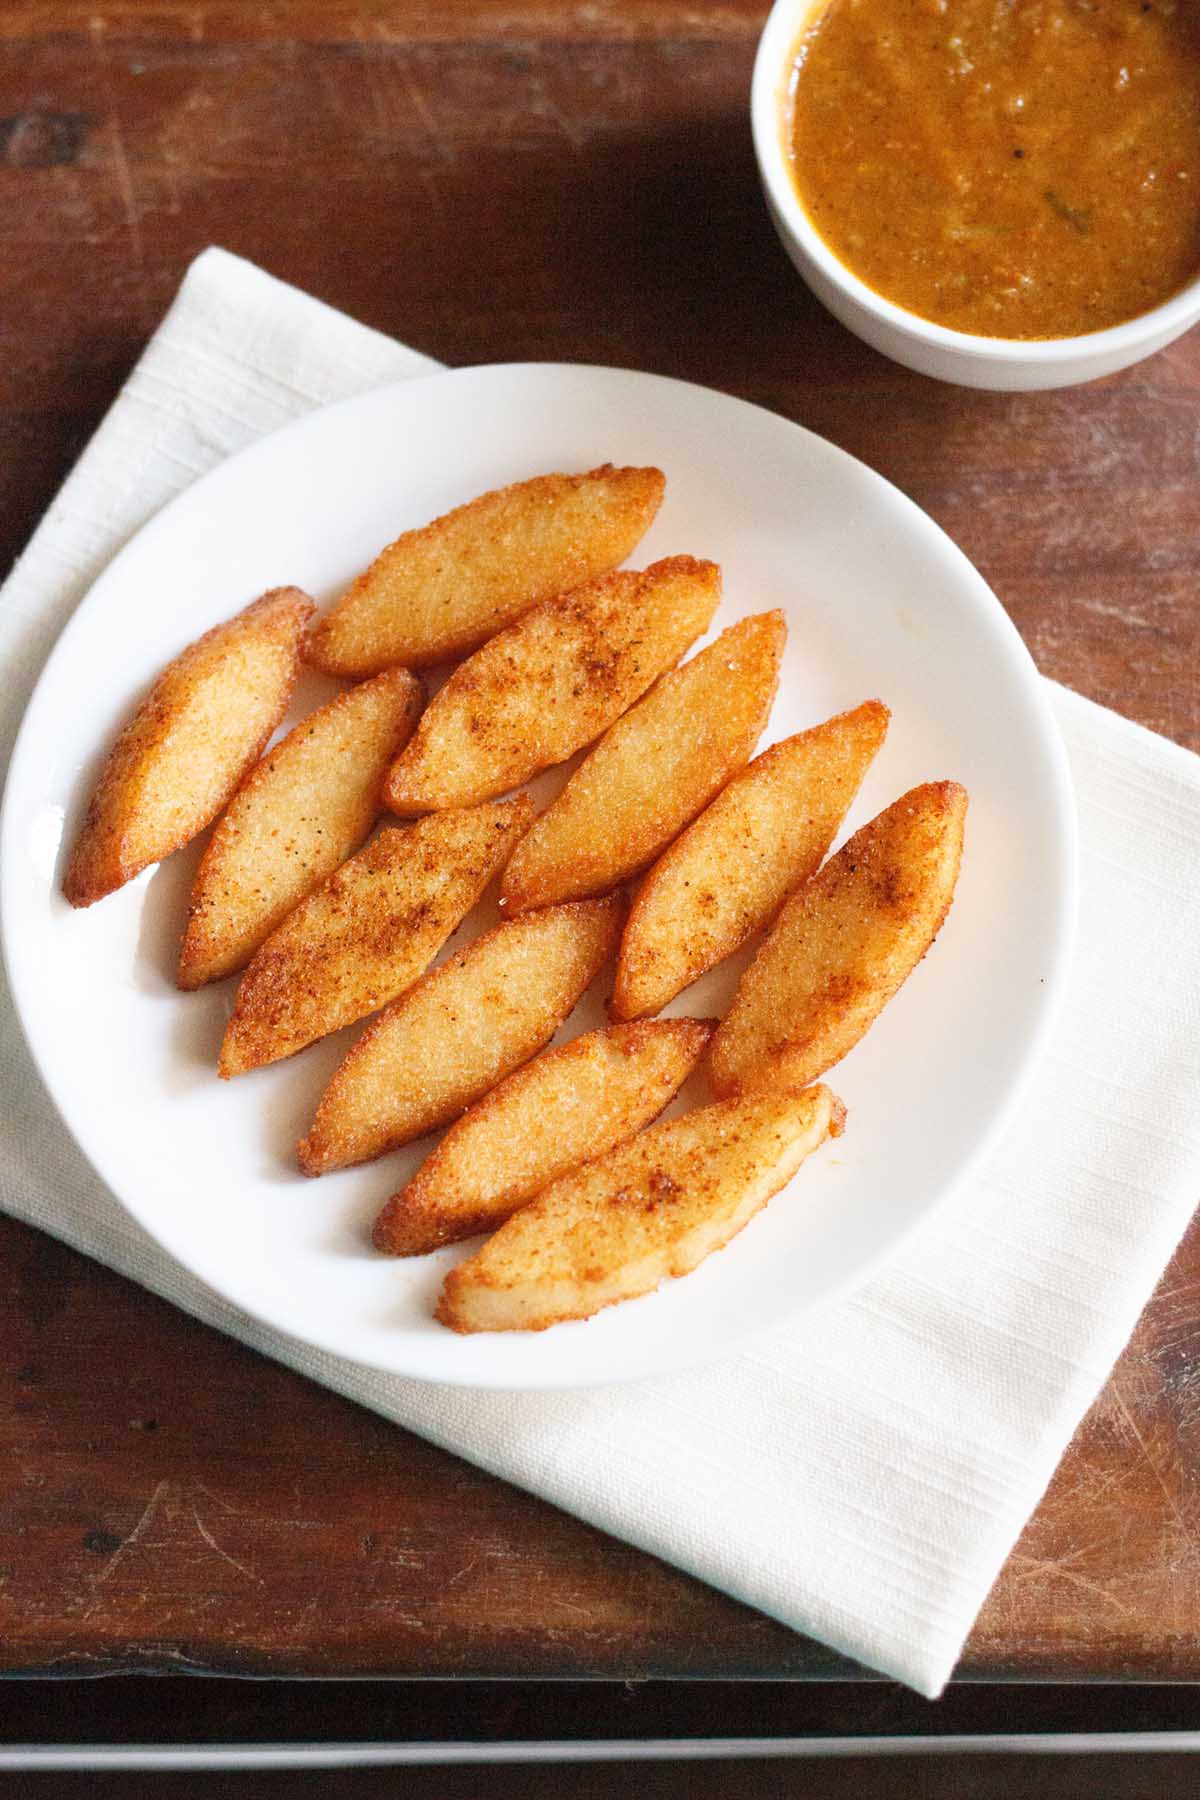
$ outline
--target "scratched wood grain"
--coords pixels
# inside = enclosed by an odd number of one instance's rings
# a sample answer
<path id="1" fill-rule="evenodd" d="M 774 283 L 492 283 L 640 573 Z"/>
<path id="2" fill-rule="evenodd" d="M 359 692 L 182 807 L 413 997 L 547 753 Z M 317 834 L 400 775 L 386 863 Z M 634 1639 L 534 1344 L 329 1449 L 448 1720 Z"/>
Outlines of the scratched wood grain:
<path id="1" fill-rule="evenodd" d="M 511 357 L 606 361 L 678 374 L 759 400 L 842 444 L 898 483 L 948 528 L 988 576 L 1045 671 L 1184 743 L 1200 746 L 1197 578 L 1200 573 L 1200 337 L 1106 383 L 1049 397 L 970 395 L 901 372 L 840 331 L 793 277 L 761 210 L 745 123 L 759 5 L 547 0 L 268 0 L 267 4 L 6 0 L 0 13 L 0 557 L 15 555 L 167 304 L 191 255 L 215 240 L 452 364 Z M 0 1223 L 1 1460 L 0 1668 L 188 1667 L 301 1673 L 822 1674 L 842 1666 L 833 1655 L 260 1360 L 33 1232 Z M 983 1612 L 964 1665 L 973 1674 L 1200 1676 L 1200 1236 L 1193 1231 Z"/>

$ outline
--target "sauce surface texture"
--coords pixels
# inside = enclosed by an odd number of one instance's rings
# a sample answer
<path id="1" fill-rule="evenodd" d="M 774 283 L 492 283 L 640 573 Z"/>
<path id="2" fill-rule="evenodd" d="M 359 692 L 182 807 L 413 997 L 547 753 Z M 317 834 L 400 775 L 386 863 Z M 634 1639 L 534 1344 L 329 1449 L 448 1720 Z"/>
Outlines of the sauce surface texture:
<path id="1" fill-rule="evenodd" d="M 1200 0 L 829 0 L 795 49 L 786 126 L 796 188 L 813 226 L 838 259 L 878 293 L 917 314 L 958 330 L 992 337 L 1039 339 L 1085 334 L 1127 320 L 1169 298 L 1200 269 Z"/>

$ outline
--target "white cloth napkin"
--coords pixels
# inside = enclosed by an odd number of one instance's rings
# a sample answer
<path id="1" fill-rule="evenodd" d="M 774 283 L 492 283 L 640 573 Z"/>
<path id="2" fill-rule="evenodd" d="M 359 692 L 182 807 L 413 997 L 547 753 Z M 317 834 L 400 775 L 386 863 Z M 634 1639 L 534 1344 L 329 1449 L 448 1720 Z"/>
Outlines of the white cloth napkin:
<path id="1" fill-rule="evenodd" d="M 1073 982 L 1048 1055 L 1004 1142 L 982 1174 L 882 1276 L 811 1325 L 773 1330 L 717 1366 L 628 1387 L 547 1395 L 474 1394 L 397 1379 L 315 1352 L 259 1326 L 191 1278 L 127 1217 L 76 1152 L 32 1069 L 8 1004 L 0 1020 L 0 1049 L 7 1100 L 0 1122 L 0 1205 L 160 1293 L 188 1311 L 380 1413 L 929 1695 L 939 1693 L 998 1570 L 1125 1341 L 1187 1222 L 1200 1184 L 1200 759 L 1058 687 L 1051 696 L 1072 760 L 1082 826 L 1082 918 Z M 6 753 L 46 650 L 108 558 L 167 500 L 228 454 L 315 405 L 437 366 L 217 249 L 195 262 L 171 311 L 10 578 L 0 602 L 0 724 Z"/>

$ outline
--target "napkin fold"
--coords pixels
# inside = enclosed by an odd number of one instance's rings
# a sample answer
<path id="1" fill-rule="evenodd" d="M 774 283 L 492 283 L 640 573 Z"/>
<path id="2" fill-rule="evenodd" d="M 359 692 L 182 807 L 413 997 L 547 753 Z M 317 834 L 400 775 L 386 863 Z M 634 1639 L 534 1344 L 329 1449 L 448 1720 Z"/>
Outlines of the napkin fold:
<path id="1" fill-rule="evenodd" d="M 0 1207 L 132 1277 L 199 1318 L 408 1428 L 932 1697 L 940 1691 L 996 1574 L 1133 1327 L 1192 1212 L 1200 1182 L 1200 759 L 1056 686 L 1050 696 L 1068 748 L 1081 816 L 1081 915 L 1073 978 L 1047 1054 L 1002 1143 L 970 1186 L 879 1277 L 813 1322 L 771 1330 L 715 1366 L 629 1386 L 558 1394 L 478 1394 L 397 1379 L 304 1347 L 228 1306 L 163 1252 L 108 1193 L 70 1141 L 30 1064 L 8 1001 L 0 1014 L 0 1061 L 7 1100 L 0 1119 Z M 0 594 L 0 737 L 6 757 L 42 660 L 67 617 L 117 549 L 165 502 L 227 455 L 316 405 L 438 366 L 215 248 L 194 262 L 171 310 Z"/>

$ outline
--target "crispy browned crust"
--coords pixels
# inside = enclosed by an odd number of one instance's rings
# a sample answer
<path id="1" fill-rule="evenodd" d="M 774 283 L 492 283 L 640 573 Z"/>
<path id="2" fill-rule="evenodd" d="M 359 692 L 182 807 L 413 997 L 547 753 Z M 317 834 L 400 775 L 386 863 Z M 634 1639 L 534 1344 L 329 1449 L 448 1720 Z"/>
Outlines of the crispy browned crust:
<path id="1" fill-rule="evenodd" d="M 654 468 L 617 468 L 609 464 L 582 474 L 549 474 L 486 493 L 389 544 L 310 633 L 304 652 L 306 660 L 332 674 L 363 677 L 396 662 L 421 668 L 469 651 L 531 606 L 612 570 L 630 554 L 655 517 L 666 485 L 662 472 Z"/>
<path id="2" fill-rule="evenodd" d="M 298 668 L 298 649 L 302 632 L 315 609 L 312 599 L 294 587 L 270 590 L 237 615 L 211 629 L 167 665 L 114 743 L 92 796 L 63 881 L 64 896 L 76 908 L 91 905 L 191 840 L 215 818 L 263 749 L 286 710 Z M 213 700 L 210 683 L 225 682 L 222 719 L 207 722 L 200 710 L 205 699 Z M 187 754 L 180 761 L 180 742 L 187 735 Z M 154 793 L 154 782 L 166 782 L 166 793 Z"/>
<path id="3" fill-rule="evenodd" d="M 501 924 L 440 965 L 389 1006 L 364 1031 L 333 1076 L 320 1101 L 311 1130 L 298 1147 L 299 1167 L 312 1176 L 380 1155 L 449 1122 L 544 1047 L 615 949 L 625 908 L 621 896 L 613 896 L 544 911 Z"/>
<path id="4" fill-rule="evenodd" d="M 598 737 L 707 629 L 720 599 L 720 572 L 715 564 L 680 555 L 661 560 L 643 571 L 615 571 L 529 610 L 457 668 L 430 705 L 417 730 L 389 773 L 384 798 L 393 811 L 407 816 L 445 806 L 470 804 L 511 790 L 542 769 L 561 762 Z"/>
<path id="5" fill-rule="evenodd" d="M 462 1115 L 404 1189 L 390 1198 L 376 1221 L 372 1240 L 378 1250 L 395 1255 L 418 1255 L 498 1226 L 550 1182 L 628 1139 L 662 1113 L 699 1059 L 715 1027 L 715 1020 L 673 1019 L 604 1028 L 546 1051 L 508 1077 Z"/>
<path id="6" fill-rule="evenodd" d="M 218 1071 L 224 1079 L 295 1053 L 310 1043 L 377 1010 L 416 982 L 501 866 L 531 817 L 532 805 L 526 794 L 512 800 L 432 815 L 412 825 L 383 832 L 300 903 L 258 950 L 242 979 L 221 1048 Z"/>
<path id="7" fill-rule="evenodd" d="M 441 1324 L 461 1333 L 495 1330 L 541 1331 L 556 1323 L 585 1318 L 686 1274 L 728 1243 L 792 1177 L 805 1159 L 827 1136 L 841 1134 L 845 1110 L 826 1087 L 797 1092 L 772 1091 L 721 1102 L 655 1126 L 547 1187 L 447 1276 L 435 1313 Z"/>
<path id="8" fill-rule="evenodd" d="M 193 886 L 177 972 L 178 987 L 188 991 L 243 969 L 257 948 L 307 894 L 360 847 L 382 810 L 381 787 L 388 765 L 413 733 L 425 699 L 421 678 L 399 667 L 346 691 L 306 717 L 254 767 L 233 796 L 206 846 Z"/>
<path id="9" fill-rule="evenodd" d="M 684 665 L 661 677 L 640 702 L 610 727 L 529 832 L 506 869 L 501 888 L 501 903 L 512 913 L 606 890 L 640 869 L 658 855 L 747 761 L 768 718 L 776 690 L 787 629 L 783 612 L 776 610 L 742 619 Z"/>
<path id="10" fill-rule="evenodd" d="M 678 994 L 769 923 L 790 893 L 817 871 L 886 733 L 890 711 L 880 700 L 872 700 L 769 747 L 736 775 L 644 875 L 634 898 L 619 952 L 612 1004 L 613 1017 L 629 1019 L 657 1013 Z"/>
<path id="11" fill-rule="evenodd" d="M 714 1091 L 726 1096 L 777 1084 L 791 1088 L 814 1079 L 847 1055 L 926 954 L 950 908 L 961 859 L 968 794 L 957 782 L 942 781 L 913 788 L 855 834 L 821 870 L 790 897 L 740 983 L 731 1006 L 710 1047 L 709 1070 Z"/>

